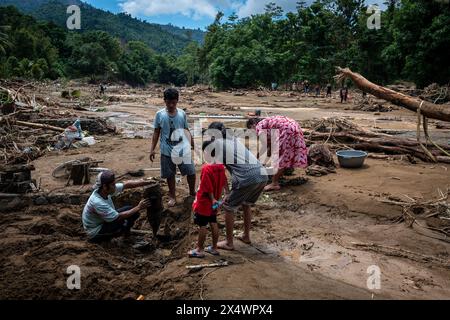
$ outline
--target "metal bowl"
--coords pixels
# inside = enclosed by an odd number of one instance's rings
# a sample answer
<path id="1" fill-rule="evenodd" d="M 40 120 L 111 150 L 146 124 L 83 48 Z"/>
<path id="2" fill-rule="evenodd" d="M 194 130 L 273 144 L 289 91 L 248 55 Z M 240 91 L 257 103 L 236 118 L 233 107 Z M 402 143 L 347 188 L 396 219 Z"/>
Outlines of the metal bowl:
<path id="1" fill-rule="evenodd" d="M 340 166 L 344 168 L 361 168 L 363 165 L 368 155 L 368 153 L 363 151 L 353 150 L 341 150 L 336 153 L 337 155 Z"/>

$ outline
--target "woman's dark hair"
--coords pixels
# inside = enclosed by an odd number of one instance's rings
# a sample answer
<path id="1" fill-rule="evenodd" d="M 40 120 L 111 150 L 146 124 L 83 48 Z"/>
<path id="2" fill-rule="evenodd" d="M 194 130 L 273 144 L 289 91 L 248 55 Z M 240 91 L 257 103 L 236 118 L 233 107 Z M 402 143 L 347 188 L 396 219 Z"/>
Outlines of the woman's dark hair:
<path id="1" fill-rule="evenodd" d="M 257 125 L 258 123 L 262 121 L 262 119 L 260 118 L 250 118 L 247 122 L 246 127 L 247 125 L 247 129 L 250 129 Z"/>
<path id="2" fill-rule="evenodd" d="M 175 100 L 179 100 L 179 94 L 178 90 L 177 90 L 173 88 L 170 88 L 164 91 L 164 100 L 166 101 Z"/>

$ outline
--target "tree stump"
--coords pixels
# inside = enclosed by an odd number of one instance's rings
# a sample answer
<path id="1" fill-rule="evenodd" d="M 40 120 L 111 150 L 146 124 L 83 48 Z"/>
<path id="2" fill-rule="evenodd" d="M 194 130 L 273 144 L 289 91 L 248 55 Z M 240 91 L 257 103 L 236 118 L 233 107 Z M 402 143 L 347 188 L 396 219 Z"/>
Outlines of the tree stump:
<path id="1" fill-rule="evenodd" d="M 161 188 L 159 184 L 155 184 L 146 188 L 144 191 L 144 198 L 150 200 L 151 204 L 147 211 L 147 218 L 152 229 L 154 236 L 156 237 L 161 224 L 162 218 L 162 213 L 164 209 L 162 202 L 162 193 Z"/>

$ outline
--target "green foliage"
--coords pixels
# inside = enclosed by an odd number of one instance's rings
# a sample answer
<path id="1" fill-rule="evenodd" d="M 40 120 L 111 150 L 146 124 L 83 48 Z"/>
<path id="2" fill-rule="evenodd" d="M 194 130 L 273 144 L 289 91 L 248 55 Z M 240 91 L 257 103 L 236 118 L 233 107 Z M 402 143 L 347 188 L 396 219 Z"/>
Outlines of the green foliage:
<path id="1" fill-rule="evenodd" d="M 157 53 L 146 44 L 138 41 L 132 41 L 123 46 L 118 39 L 103 31 L 93 31 L 81 33 L 67 31 L 52 23 L 36 21 L 32 18 L 19 13 L 14 7 L 0 7 L 0 21 L 7 23 L 9 27 L 4 35 L 10 39 L 10 45 L 4 48 L 4 54 L 0 58 L 0 75 L 5 78 L 14 77 L 22 77 L 40 80 L 45 78 L 56 79 L 62 77 L 74 78 L 81 77 L 89 77 L 93 80 L 123 80 L 133 85 L 144 85 L 150 82 L 171 83 L 178 85 L 184 85 L 187 81 L 187 76 L 184 70 L 189 71 L 190 66 L 186 63 L 187 55 L 182 56 L 183 63 L 178 63 L 177 58 L 171 55 Z M 193 44 L 186 49 L 186 54 L 195 55 L 196 51 L 189 48 L 198 48 Z M 196 81 L 198 77 L 194 76 L 192 81 Z"/>
<path id="2" fill-rule="evenodd" d="M 87 28 L 81 32 L 70 32 L 58 25 L 65 24 L 66 14 L 58 11 L 70 0 L 23 1 L 22 5 L 35 14 L 53 22 L 39 22 L 30 16 L 23 15 L 13 7 L 0 7 L 0 22 L 5 28 L 0 28 L 0 74 L 1 78 L 22 77 L 38 79 L 55 79 L 61 77 L 121 80 L 137 86 L 153 82 L 179 85 L 209 82 L 218 88 L 270 86 L 272 82 L 282 83 L 308 80 L 312 84 L 325 84 L 332 81 L 336 66 L 349 67 L 375 82 L 383 84 L 399 80 L 410 80 L 421 86 L 434 82 L 444 84 L 449 82 L 450 62 L 447 55 L 450 50 L 450 7 L 443 2 L 420 0 L 388 0 L 386 10 L 382 13 L 380 30 L 368 30 L 367 25 L 368 16 L 362 0 L 317 0 L 308 6 L 299 2 L 297 11 L 284 14 L 274 3 L 267 5 L 265 13 L 242 19 L 233 14 L 226 21 L 223 12 L 218 13 L 214 22 L 208 28 L 203 42 L 199 44 L 200 33 L 168 26 L 164 27 L 147 24 L 124 14 L 113 15 L 83 4 L 83 25 Z M 0 4 L 7 2 L 18 2 L 13 0 L 0 0 Z"/>
<path id="3" fill-rule="evenodd" d="M 381 14 L 382 28 L 378 30 L 368 30 L 367 25 L 368 16 L 363 0 L 316 0 L 309 6 L 299 3 L 297 12 L 283 14 L 280 8 L 272 3 L 266 7 L 266 13 L 239 20 L 234 14 L 227 22 L 223 22 L 223 14 L 219 14 L 213 24 L 209 26 L 204 45 L 198 52 L 199 69 L 208 75 L 213 85 L 219 88 L 238 87 L 255 87 L 262 84 L 268 86 L 272 81 L 277 83 L 308 80 L 312 83 L 324 85 L 332 80 L 336 66 L 350 67 L 372 80 L 382 84 L 401 79 L 413 81 L 420 86 L 424 86 L 432 82 L 447 83 L 450 65 L 448 54 L 450 50 L 450 7 L 437 1 L 415 0 L 387 0 L 387 10 Z"/>
<path id="4" fill-rule="evenodd" d="M 159 53 L 174 54 L 180 54 L 187 45 L 192 41 L 203 42 L 204 31 L 180 28 L 170 25 L 161 25 L 148 23 L 132 17 L 128 14 L 122 13 L 116 14 L 95 8 L 87 3 L 75 0 L 0 0 L 0 6 L 13 5 L 23 12 L 31 15 L 38 20 L 49 21 L 63 28 L 66 28 L 66 21 L 68 17 L 66 12 L 68 4 L 75 4 L 79 5 L 82 13 L 82 32 L 101 31 L 107 32 L 114 37 L 127 41 L 140 41 L 145 43 L 154 50 Z"/>

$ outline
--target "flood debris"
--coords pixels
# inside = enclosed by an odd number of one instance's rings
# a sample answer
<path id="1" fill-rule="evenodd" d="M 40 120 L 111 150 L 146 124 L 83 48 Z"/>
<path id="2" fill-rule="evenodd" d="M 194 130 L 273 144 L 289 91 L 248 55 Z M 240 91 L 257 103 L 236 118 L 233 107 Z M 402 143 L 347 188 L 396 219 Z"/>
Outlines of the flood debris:
<path id="1" fill-rule="evenodd" d="M 92 134 L 114 134 L 116 129 L 103 119 L 95 118 L 79 118 L 72 108 L 63 106 L 52 97 L 45 98 L 27 94 L 25 90 L 28 86 L 34 87 L 30 84 L 19 85 L 15 83 L 3 82 L 0 91 L 0 164 L 23 164 L 35 160 L 43 155 L 55 146 L 59 149 L 65 149 L 71 146 L 74 139 L 67 139 L 62 143 L 60 133 L 68 133 L 67 128 L 79 119 L 79 126 L 78 131 L 82 129 Z M 90 137 L 86 142 L 77 146 L 91 146 L 96 140 Z"/>
<path id="2" fill-rule="evenodd" d="M 333 117 L 319 120 L 303 122 L 301 127 L 313 129 L 305 129 L 305 137 L 309 145 L 316 143 L 322 143 L 333 142 L 333 148 L 337 149 L 358 150 L 394 155 L 396 154 L 407 155 L 414 157 L 426 162 L 435 162 L 450 163 L 450 146 L 439 144 L 428 144 L 427 150 L 423 149 L 419 134 L 418 139 L 398 137 L 386 134 L 374 132 L 363 128 L 343 118 L 337 118 Z"/>
<path id="3" fill-rule="evenodd" d="M 35 167 L 32 165 L 2 165 L 0 168 L 0 193 L 13 193 L 24 194 L 34 190 L 36 190 L 36 180 L 32 180 L 31 172 L 35 170 Z"/>
<path id="4" fill-rule="evenodd" d="M 306 170 L 307 175 L 314 176 L 321 176 L 336 172 L 336 166 L 333 155 L 330 150 L 328 146 L 324 144 L 313 144 L 308 150 L 308 167 Z"/>
<path id="5" fill-rule="evenodd" d="M 449 242 L 448 237 L 450 237 L 450 213 L 449 190 L 444 191 L 438 190 L 439 198 L 432 200 L 425 201 L 421 199 L 416 199 L 405 196 L 407 200 L 403 201 L 399 199 L 395 199 L 391 200 L 389 199 L 382 200 L 382 202 L 400 206 L 402 207 L 402 215 L 395 221 L 399 223 L 404 222 L 412 229 L 416 224 L 420 228 L 430 230 L 434 232 L 446 236 L 443 240 Z"/>

